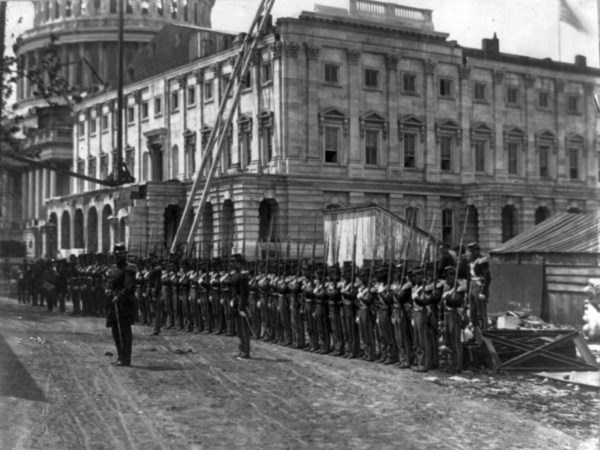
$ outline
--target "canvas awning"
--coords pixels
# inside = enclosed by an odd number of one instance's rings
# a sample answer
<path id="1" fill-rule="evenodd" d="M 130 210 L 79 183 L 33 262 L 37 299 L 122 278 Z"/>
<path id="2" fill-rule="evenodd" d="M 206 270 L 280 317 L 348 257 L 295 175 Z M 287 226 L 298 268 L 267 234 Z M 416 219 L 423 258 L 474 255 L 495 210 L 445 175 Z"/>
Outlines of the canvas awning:
<path id="1" fill-rule="evenodd" d="M 516 236 L 490 252 L 490 254 L 550 253 L 593 254 L 600 254 L 600 212 L 589 214 L 570 213 L 566 212 L 554 215 L 536 226 L 530 230 Z"/>
<path id="2" fill-rule="evenodd" d="M 324 211 L 324 236 L 328 251 L 328 264 L 352 261 L 354 244 L 356 234 L 356 265 L 361 266 L 364 260 L 407 260 L 413 262 L 429 261 L 434 257 L 438 240 L 425 231 L 417 227 L 413 227 L 404 220 L 379 205 L 373 204 L 346 208 L 338 208 Z"/>

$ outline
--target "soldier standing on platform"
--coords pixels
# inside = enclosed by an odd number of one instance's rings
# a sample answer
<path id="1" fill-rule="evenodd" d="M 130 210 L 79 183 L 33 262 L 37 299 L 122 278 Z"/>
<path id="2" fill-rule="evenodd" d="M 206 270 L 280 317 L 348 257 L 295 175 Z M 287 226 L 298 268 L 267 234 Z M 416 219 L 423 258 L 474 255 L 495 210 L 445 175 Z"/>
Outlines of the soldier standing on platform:
<path id="1" fill-rule="evenodd" d="M 106 326 L 111 328 L 113 338 L 117 349 L 118 359 L 112 365 L 121 366 L 131 366 L 132 341 L 132 325 L 134 317 L 135 299 L 134 301 L 135 289 L 135 279 L 137 271 L 136 266 L 127 262 L 126 257 L 126 249 L 124 244 L 116 244 L 114 247 L 114 256 L 115 262 L 109 271 L 106 286 L 106 305 L 107 315 Z"/>

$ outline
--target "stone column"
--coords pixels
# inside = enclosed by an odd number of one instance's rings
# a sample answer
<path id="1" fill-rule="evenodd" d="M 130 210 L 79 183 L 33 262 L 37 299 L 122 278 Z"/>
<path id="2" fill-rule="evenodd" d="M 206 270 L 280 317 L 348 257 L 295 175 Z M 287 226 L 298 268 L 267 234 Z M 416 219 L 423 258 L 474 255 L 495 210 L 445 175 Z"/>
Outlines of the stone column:
<path id="1" fill-rule="evenodd" d="M 471 98 L 469 85 L 470 81 L 471 68 L 467 66 L 461 66 L 458 70 L 460 83 L 459 96 L 459 121 L 462 132 L 463 139 L 461 139 L 461 145 L 456 147 L 460 150 L 459 162 L 459 169 L 463 183 L 468 184 L 473 183 L 475 179 L 473 157 L 470 137 L 470 114 Z"/>
<path id="2" fill-rule="evenodd" d="M 39 220 L 40 208 L 42 201 L 42 170 L 38 168 L 35 172 L 34 191 L 34 218 Z"/>
<path id="3" fill-rule="evenodd" d="M 22 194 L 21 201 L 22 201 L 21 220 L 24 221 L 28 218 L 28 210 L 29 206 L 28 197 L 28 185 L 29 181 L 28 176 L 28 172 L 23 172 L 21 175 L 21 190 Z"/>
<path id="4" fill-rule="evenodd" d="M 320 46 L 306 43 L 304 47 L 307 63 L 308 87 L 307 110 L 307 147 L 307 160 L 321 161 L 320 140 L 318 119 L 319 105 L 319 93 L 321 81 L 319 67 L 319 60 Z"/>
<path id="5" fill-rule="evenodd" d="M 353 177 L 361 177 L 363 172 L 362 155 L 362 147 L 361 143 L 359 119 L 360 114 L 359 105 L 359 98 L 362 91 L 361 87 L 362 73 L 360 67 L 361 51 L 353 49 L 348 49 L 346 53 L 348 66 L 348 84 L 349 88 L 348 95 L 349 127 L 349 134 L 346 159 L 348 166 L 348 176 Z"/>
<path id="6" fill-rule="evenodd" d="M 388 147 L 387 155 L 383 163 L 387 168 L 389 179 L 392 173 L 392 164 L 399 170 L 399 164 L 398 119 L 398 97 L 399 99 L 397 73 L 398 57 L 392 54 L 386 56 L 387 80 L 387 95 L 383 95 L 388 99 L 387 110 L 387 116 L 389 123 L 388 139 L 386 140 Z"/>
<path id="7" fill-rule="evenodd" d="M 281 127 L 285 135 L 281 143 L 288 158 L 301 158 L 305 155 L 302 147 L 306 147 L 304 134 L 306 115 L 304 111 L 306 107 L 304 83 L 306 83 L 305 66 L 298 62 L 299 44 L 292 42 L 284 42 L 278 53 L 274 47 L 273 52 L 273 79 L 281 78 L 281 89 L 275 92 L 281 95 L 283 100 L 281 114 Z M 296 128 L 290 124 L 300 124 Z"/>
<path id="8" fill-rule="evenodd" d="M 504 88 L 502 83 L 504 75 L 504 72 L 500 71 L 493 71 L 493 109 L 496 140 L 496 153 L 494 156 L 494 175 L 497 181 L 502 182 L 506 182 L 507 178 L 507 167 L 505 155 L 506 151 L 504 139 L 504 123 L 503 119 L 504 113 Z"/>
<path id="9" fill-rule="evenodd" d="M 48 188 L 49 182 L 49 173 L 48 169 L 41 169 L 41 190 L 40 188 L 41 194 L 41 202 L 44 202 L 49 196 L 49 192 Z"/>
<path id="10" fill-rule="evenodd" d="M 49 171 L 50 180 L 50 184 L 49 197 L 53 198 L 57 196 L 57 179 L 56 175 L 57 175 L 55 171 Z"/>
<path id="11" fill-rule="evenodd" d="M 557 80 L 556 89 L 556 101 L 555 116 L 556 124 L 555 128 L 557 132 L 557 144 L 555 150 L 555 158 L 554 162 L 556 169 L 556 179 L 559 184 L 564 184 L 569 183 L 569 165 L 565 139 L 566 135 L 565 129 L 567 105 L 567 99 L 565 93 L 565 80 Z"/>
<path id="12" fill-rule="evenodd" d="M 435 79 L 435 72 L 436 62 L 432 60 L 424 61 L 425 85 L 426 135 L 424 146 L 425 156 L 425 173 L 426 181 L 437 182 L 439 179 L 439 168 L 437 155 L 437 151 L 435 127 L 435 117 L 437 105 L 437 95 Z"/>
<path id="13" fill-rule="evenodd" d="M 530 120 L 535 120 L 537 113 L 537 102 L 535 86 L 536 76 L 529 74 L 525 74 L 524 115 L 524 130 L 526 137 L 526 148 L 523 149 L 524 153 L 523 163 L 524 165 L 524 176 L 529 180 L 539 180 L 539 172 L 537 169 L 537 155 L 534 136 L 535 130 L 530 130 Z"/>

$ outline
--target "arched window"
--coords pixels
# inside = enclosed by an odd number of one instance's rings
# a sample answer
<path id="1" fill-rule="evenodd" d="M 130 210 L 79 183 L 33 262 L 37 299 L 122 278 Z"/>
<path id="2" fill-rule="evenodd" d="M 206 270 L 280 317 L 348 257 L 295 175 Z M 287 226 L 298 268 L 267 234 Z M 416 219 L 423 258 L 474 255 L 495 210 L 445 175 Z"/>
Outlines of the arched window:
<path id="1" fill-rule="evenodd" d="M 447 243 L 454 242 L 454 210 L 450 208 L 446 208 L 442 210 L 442 240 Z"/>
<path id="2" fill-rule="evenodd" d="M 58 244 L 57 240 L 58 236 L 58 221 L 56 213 L 52 213 L 49 217 L 48 223 L 46 227 L 47 251 L 47 255 L 52 258 L 56 257 L 58 249 Z"/>
<path id="3" fill-rule="evenodd" d="M 106 205 L 102 211 L 102 253 L 109 253 L 111 249 L 110 228 L 110 219 L 112 215 L 112 209 L 110 205 Z"/>
<path id="4" fill-rule="evenodd" d="M 165 209 L 164 216 L 164 242 L 170 247 L 174 238 L 176 234 L 179 221 L 181 214 L 181 209 L 179 205 L 170 205 Z"/>
<path id="5" fill-rule="evenodd" d="M 234 243 L 234 208 L 233 204 L 231 200 L 227 200 L 223 203 L 222 220 L 222 227 L 221 225 L 223 246 L 222 256 L 226 257 L 230 255 L 232 247 Z"/>
<path id="6" fill-rule="evenodd" d="M 70 215 L 68 211 L 64 211 L 61 217 L 61 249 L 71 249 L 70 236 L 70 230 L 71 222 Z"/>
<path id="7" fill-rule="evenodd" d="M 77 209 L 74 216 L 74 243 L 73 247 L 79 249 L 84 249 L 84 218 L 82 209 Z"/>
<path id="8" fill-rule="evenodd" d="M 506 205 L 502 210 L 502 242 L 505 242 L 517 235 L 517 213 L 516 208 L 512 205 Z"/>
<path id="9" fill-rule="evenodd" d="M 479 229 L 478 222 L 479 224 L 478 212 L 477 208 L 473 205 L 468 205 L 467 208 L 468 214 L 467 221 L 467 225 L 465 231 L 464 242 L 468 243 L 473 242 L 479 242 L 479 235 L 478 231 Z"/>
<path id="10" fill-rule="evenodd" d="M 536 209 L 535 214 L 535 223 L 536 225 L 544 221 L 549 218 L 551 214 L 549 209 L 545 206 L 541 206 Z"/>
<path id="11" fill-rule="evenodd" d="M 418 219 L 419 213 L 418 208 L 414 207 L 410 207 L 406 208 L 405 215 L 405 219 L 407 224 L 411 227 L 418 227 Z"/>
<path id="12" fill-rule="evenodd" d="M 98 216 L 97 211 L 95 207 L 91 207 L 88 213 L 87 236 L 87 253 L 96 253 L 98 250 Z"/>
<path id="13" fill-rule="evenodd" d="M 259 206 L 259 240 L 263 242 L 267 242 L 270 236 L 272 242 L 276 242 L 278 239 L 278 202 L 274 199 L 264 199 Z"/>
<path id="14" fill-rule="evenodd" d="M 213 207 L 211 203 L 207 202 L 204 209 L 202 218 L 201 239 L 202 257 L 207 258 L 211 257 L 213 253 L 212 249 L 214 238 L 214 224 Z"/>

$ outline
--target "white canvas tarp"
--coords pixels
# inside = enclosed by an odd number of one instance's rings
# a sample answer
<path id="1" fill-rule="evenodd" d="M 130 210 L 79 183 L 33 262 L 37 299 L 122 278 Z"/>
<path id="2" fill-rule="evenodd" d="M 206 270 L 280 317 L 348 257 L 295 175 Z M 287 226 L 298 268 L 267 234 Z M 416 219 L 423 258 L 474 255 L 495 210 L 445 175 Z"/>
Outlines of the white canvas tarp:
<path id="1" fill-rule="evenodd" d="M 407 260 L 413 262 L 419 262 L 428 261 L 435 257 L 435 252 L 437 241 L 434 237 L 430 237 L 429 233 L 418 228 L 409 226 L 406 222 L 383 208 L 376 205 L 371 206 L 325 211 L 324 216 L 324 237 L 328 254 L 328 264 L 336 262 L 340 264 L 345 261 L 352 261 L 354 244 L 356 241 L 356 266 L 361 266 L 364 260 L 387 260 L 393 259 L 397 261 Z"/>

